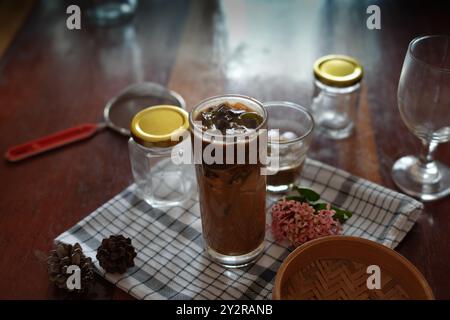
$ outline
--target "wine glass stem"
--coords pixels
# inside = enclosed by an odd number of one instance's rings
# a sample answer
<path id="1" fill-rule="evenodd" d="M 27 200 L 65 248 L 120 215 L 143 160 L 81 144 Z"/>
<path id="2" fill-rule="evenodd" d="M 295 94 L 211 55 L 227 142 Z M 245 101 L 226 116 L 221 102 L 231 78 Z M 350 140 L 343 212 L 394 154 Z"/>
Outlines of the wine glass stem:
<path id="1" fill-rule="evenodd" d="M 411 167 L 411 174 L 414 179 L 419 182 L 423 184 L 427 184 L 438 183 L 441 178 L 439 170 L 434 160 L 434 156 L 433 155 L 438 145 L 438 143 L 432 141 L 422 140 L 422 146 L 419 158 L 416 164 Z"/>

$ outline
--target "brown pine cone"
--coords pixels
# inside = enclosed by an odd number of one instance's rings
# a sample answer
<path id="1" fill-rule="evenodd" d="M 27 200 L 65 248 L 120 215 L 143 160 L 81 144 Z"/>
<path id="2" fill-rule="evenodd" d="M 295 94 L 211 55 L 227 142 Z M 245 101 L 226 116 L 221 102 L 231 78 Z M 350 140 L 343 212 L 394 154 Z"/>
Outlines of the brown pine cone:
<path id="1" fill-rule="evenodd" d="M 108 272 L 113 273 L 118 273 L 122 274 L 129 268 L 134 266 L 134 259 L 137 255 L 134 247 L 132 246 L 130 238 L 126 238 L 122 235 L 113 235 L 108 238 L 103 239 L 101 246 L 97 250 L 97 254 L 96 256 L 99 262 L 101 267 Z"/>
<path id="2" fill-rule="evenodd" d="M 83 254 L 81 246 L 77 243 L 73 246 L 69 244 L 60 243 L 56 245 L 54 250 L 50 251 L 50 255 L 47 260 L 48 272 L 50 281 L 54 283 L 59 288 L 64 289 L 70 292 L 75 291 L 80 293 L 83 292 L 87 292 L 93 284 L 95 278 L 94 274 L 95 268 L 90 258 L 87 257 Z M 67 288 L 67 280 L 73 273 L 67 273 L 67 268 L 72 265 L 79 266 L 81 272 L 80 283 L 80 288 Z"/>

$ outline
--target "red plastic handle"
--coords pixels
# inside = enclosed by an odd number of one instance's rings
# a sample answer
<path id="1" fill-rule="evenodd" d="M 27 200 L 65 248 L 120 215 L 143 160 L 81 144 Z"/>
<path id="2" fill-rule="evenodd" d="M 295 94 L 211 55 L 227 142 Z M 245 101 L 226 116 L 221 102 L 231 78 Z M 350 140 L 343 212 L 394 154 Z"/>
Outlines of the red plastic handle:
<path id="1" fill-rule="evenodd" d="M 102 126 L 95 124 L 89 124 L 89 123 L 61 131 L 55 133 L 26 143 L 9 148 L 6 153 L 5 156 L 8 161 L 14 162 L 54 149 L 64 146 L 77 141 L 83 140 L 95 134 Z"/>

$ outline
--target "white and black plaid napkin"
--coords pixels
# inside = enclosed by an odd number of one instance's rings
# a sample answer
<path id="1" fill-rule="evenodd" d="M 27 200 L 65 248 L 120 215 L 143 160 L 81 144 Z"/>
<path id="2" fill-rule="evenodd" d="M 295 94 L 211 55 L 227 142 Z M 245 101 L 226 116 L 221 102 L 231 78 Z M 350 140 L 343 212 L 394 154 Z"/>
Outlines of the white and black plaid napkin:
<path id="1" fill-rule="evenodd" d="M 181 207 L 170 207 L 162 210 L 153 208 L 134 194 L 132 185 L 96 210 L 69 230 L 57 237 L 56 241 L 68 243 L 80 243 L 85 253 L 93 259 L 102 276 L 125 291 L 139 299 L 270 299 L 276 273 L 280 265 L 290 251 L 286 244 L 274 243 L 271 233 L 267 232 L 265 253 L 253 266 L 237 269 L 226 269 L 210 261 L 203 248 L 199 207 L 197 193 Z M 307 159 L 302 174 L 301 185 L 311 188 L 320 193 L 322 199 L 353 212 L 353 216 L 343 225 L 343 234 L 357 236 L 373 240 L 392 248 L 398 244 L 412 227 L 423 207 L 421 203 L 411 198 L 317 161 Z M 138 254 L 135 260 L 136 266 L 123 275 L 105 273 L 98 265 L 95 256 L 102 239 L 113 234 L 122 234 L 131 238 Z M 268 198 L 268 208 L 275 199 Z"/>

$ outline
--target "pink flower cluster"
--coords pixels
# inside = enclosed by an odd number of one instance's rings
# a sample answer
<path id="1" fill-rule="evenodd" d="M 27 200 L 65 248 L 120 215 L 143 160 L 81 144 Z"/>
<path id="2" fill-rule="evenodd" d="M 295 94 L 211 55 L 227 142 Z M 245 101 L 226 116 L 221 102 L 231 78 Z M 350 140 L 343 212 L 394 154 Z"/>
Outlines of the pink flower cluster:
<path id="1" fill-rule="evenodd" d="M 305 202 L 303 203 L 292 200 L 280 200 L 271 208 L 272 220 L 271 230 L 276 241 L 288 240 L 292 246 L 296 247 L 310 240 L 330 235 L 339 235 L 342 229 L 339 221 L 333 219 L 335 211 L 330 209 L 330 206 L 325 210 L 316 211 L 312 206 Z"/>

